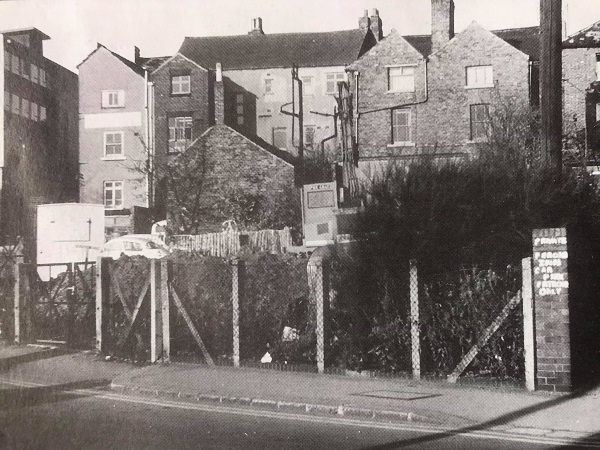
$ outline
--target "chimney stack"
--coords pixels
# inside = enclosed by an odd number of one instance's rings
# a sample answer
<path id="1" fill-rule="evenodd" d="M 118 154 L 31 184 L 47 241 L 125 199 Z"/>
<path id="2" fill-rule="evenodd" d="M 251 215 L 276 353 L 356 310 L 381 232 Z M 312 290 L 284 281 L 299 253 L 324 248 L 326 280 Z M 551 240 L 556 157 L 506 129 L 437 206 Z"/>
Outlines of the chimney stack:
<path id="1" fill-rule="evenodd" d="M 358 19 L 359 27 L 360 30 L 365 32 L 370 29 L 370 20 L 368 12 L 368 10 L 364 10 L 364 15 Z"/>
<path id="2" fill-rule="evenodd" d="M 252 35 L 264 35 L 264 33 L 262 27 L 262 18 L 259 17 L 257 18 L 252 19 L 252 28 L 250 32 L 247 34 Z"/>
<path id="3" fill-rule="evenodd" d="M 139 66 L 141 57 L 140 53 L 140 49 L 136 46 L 134 46 L 134 61 L 137 66 L 138 64 Z"/>
<path id="4" fill-rule="evenodd" d="M 431 4 L 432 10 L 431 28 L 432 28 L 431 38 L 432 44 L 432 53 L 436 52 L 454 37 L 454 0 L 432 0 Z"/>
<path id="5" fill-rule="evenodd" d="M 378 9 L 373 8 L 371 13 L 370 22 L 370 26 L 371 30 L 375 37 L 378 42 L 383 38 L 382 20 L 380 18 Z"/>
<path id="6" fill-rule="evenodd" d="M 216 125 L 220 125 L 224 124 L 225 115 L 224 94 L 224 89 L 222 77 L 222 68 L 221 63 L 217 63 L 216 68 L 214 90 L 215 123 Z"/>

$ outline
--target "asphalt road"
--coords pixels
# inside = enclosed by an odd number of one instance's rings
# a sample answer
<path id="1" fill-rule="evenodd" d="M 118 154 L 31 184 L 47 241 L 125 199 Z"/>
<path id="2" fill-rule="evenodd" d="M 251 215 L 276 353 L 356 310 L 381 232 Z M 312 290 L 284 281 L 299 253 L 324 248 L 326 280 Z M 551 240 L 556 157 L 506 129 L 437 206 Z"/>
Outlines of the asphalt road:
<path id="1" fill-rule="evenodd" d="M 345 449 L 371 449 L 376 450 L 413 448 L 424 449 L 530 449 L 554 448 L 550 443 L 530 438 L 482 432 L 464 435 L 445 434 L 433 428 L 422 428 L 412 425 L 393 425 L 354 421 L 345 419 L 287 414 L 206 405 L 171 402 L 148 398 L 127 397 L 109 392 L 92 390 L 78 386 L 64 386 L 60 389 L 38 386 L 20 387 L 5 385 L 0 387 L 0 428 L 4 435 L 4 448 L 15 449 L 244 449 Z"/>

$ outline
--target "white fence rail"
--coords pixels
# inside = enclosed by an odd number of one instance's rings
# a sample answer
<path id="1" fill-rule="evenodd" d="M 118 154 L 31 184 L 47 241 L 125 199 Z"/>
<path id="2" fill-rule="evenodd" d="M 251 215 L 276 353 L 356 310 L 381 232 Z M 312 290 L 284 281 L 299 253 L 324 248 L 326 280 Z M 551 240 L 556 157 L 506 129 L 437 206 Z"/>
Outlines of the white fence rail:
<path id="1" fill-rule="evenodd" d="M 213 233 L 198 235 L 176 235 L 172 236 L 175 249 L 192 252 L 198 252 L 213 256 L 222 257 L 226 257 L 237 254 L 244 245 L 255 251 L 265 251 L 273 253 L 284 253 L 288 247 L 292 246 L 292 239 L 290 229 L 287 227 L 282 230 L 237 231 L 233 230 L 226 231 L 219 233 Z"/>

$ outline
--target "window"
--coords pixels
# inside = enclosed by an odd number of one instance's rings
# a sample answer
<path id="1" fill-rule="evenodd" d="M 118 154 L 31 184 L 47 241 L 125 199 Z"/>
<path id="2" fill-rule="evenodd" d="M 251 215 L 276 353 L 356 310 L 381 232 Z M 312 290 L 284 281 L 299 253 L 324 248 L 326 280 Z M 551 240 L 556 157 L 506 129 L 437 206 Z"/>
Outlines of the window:
<path id="1" fill-rule="evenodd" d="M 12 58 L 12 72 L 18 75 L 19 74 L 20 66 L 20 58 L 16 55 L 13 54 L 11 60 Z"/>
<path id="2" fill-rule="evenodd" d="M 316 126 L 312 125 L 309 125 L 304 127 L 304 148 L 308 150 L 313 150 L 314 148 L 315 140 Z"/>
<path id="3" fill-rule="evenodd" d="M 104 207 L 111 209 L 119 209 L 123 207 L 123 181 L 104 181 Z"/>
<path id="4" fill-rule="evenodd" d="M 37 65 L 33 64 L 31 64 L 31 81 L 35 83 L 39 83 L 39 69 Z"/>
<path id="5" fill-rule="evenodd" d="M 32 101 L 30 106 L 31 112 L 31 119 L 35 121 L 37 121 L 39 120 L 39 116 L 38 114 L 39 112 L 37 103 L 33 102 Z"/>
<path id="6" fill-rule="evenodd" d="M 466 68 L 466 86 L 470 88 L 487 87 L 494 87 L 493 74 L 493 70 L 492 66 L 472 66 Z"/>
<path id="7" fill-rule="evenodd" d="M 273 128 L 272 137 L 272 144 L 276 147 L 280 149 L 287 149 L 287 129 L 281 127 L 279 128 Z"/>
<path id="8" fill-rule="evenodd" d="M 104 156 L 108 158 L 113 157 L 120 157 L 124 155 L 123 140 L 123 132 L 104 132 Z"/>
<path id="9" fill-rule="evenodd" d="M 11 94 L 11 98 L 12 112 L 14 114 L 19 114 L 20 112 L 20 97 L 15 94 Z"/>
<path id="10" fill-rule="evenodd" d="M 29 118 L 30 114 L 30 104 L 28 100 L 26 99 L 22 99 L 21 108 L 21 115 L 24 117 Z"/>
<path id="11" fill-rule="evenodd" d="M 339 82 L 345 81 L 345 74 L 342 72 L 338 73 L 326 73 L 326 94 L 337 94 L 338 90 L 337 86 Z"/>
<path id="12" fill-rule="evenodd" d="M 490 121 L 489 112 L 489 104 L 479 104 L 475 105 L 471 105 L 470 108 L 471 141 L 481 140 L 485 140 L 487 137 L 488 126 Z"/>
<path id="13" fill-rule="evenodd" d="M 190 144 L 192 139 L 192 117 L 170 117 L 168 121 L 169 129 L 169 138 L 168 151 L 171 153 L 185 151 Z"/>
<path id="14" fill-rule="evenodd" d="M 191 90 L 190 75 L 181 75 L 177 76 L 171 76 L 171 93 L 177 95 L 190 94 Z"/>
<path id="15" fill-rule="evenodd" d="M 310 76 L 303 76 L 299 78 L 301 78 L 303 89 L 303 95 L 307 96 L 310 95 L 314 95 L 314 82 L 313 84 L 314 77 Z"/>
<path id="16" fill-rule="evenodd" d="M 46 107 L 40 105 L 39 110 L 39 120 L 41 121 L 45 121 L 46 119 Z"/>
<path id="17" fill-rule="evenodd" d="M 265 95 L 269 94 L 273 94 L 273 79 L 271 78 L 265 78 L 264 81 L 263 90 Z"/>
<path id="18" fill-rule="evenodd" d="M 42 86 L 46 87 L 47 85 L 47 73 L 44 69 L 40 68 L 39 69 L 39 84 Z"/>
<path id="19" fill-rule="evenodd" d="M 412 143 L 411 120 L 411 109 L 397 109 L 392 111 L 392 144 L 399 144 Z"/>
<path id="20" fill-rule="evenodd" d="M 111 108 L 124 107 L 124 102 L 125 92 L 122 90 L 102 90 L 102 108 Z M 43 71 L 40 69 L 40 81 L 41 77 Z"/>
<path id="21" fill-rule="evenodd" d="M 244 94 L 242 93 L 237 93 L 235 96 L 236 102 L 236 106 L 235 104 L 236 110 L 236 121 L 238 125 L 243 125 L 244 123 Z"/>
<path id="22" fill-rule="evenodd" d="M 4 93 L 4 109 L 8 111 L 10 111 L 10 95 L 6 90 Z"/>
<path id="23" fill-rule="evenodd" d="M 415 92 L 415 77 L 414 79 L 415 70 L 415 66 L 403 66 L 401 67 L 392 67 L 388 68 L 388 91 L 393 92 Z"/>
<path id="24" fill-rule="evenodd" d="M 5 52 L 4 59 L 4 69 L 8 71 L 12 70 L 11 69 L 11 55 L 9 52 Z"/>
<path id="25" fill-rule="evenodd" d="M 21 59 L 20 62 L 20 72 L 22 77 L 26 79 L 29 79 L 30 76 L 29 63 L 23 59 Z"/>

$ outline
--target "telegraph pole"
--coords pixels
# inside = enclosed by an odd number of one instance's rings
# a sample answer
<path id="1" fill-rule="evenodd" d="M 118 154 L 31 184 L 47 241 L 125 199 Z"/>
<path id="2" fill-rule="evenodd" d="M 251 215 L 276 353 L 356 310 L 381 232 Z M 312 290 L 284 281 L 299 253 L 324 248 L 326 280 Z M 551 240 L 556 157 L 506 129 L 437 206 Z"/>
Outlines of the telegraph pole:
<path id="1" fill-rule="evenodd" d="M 540 0 L 540 26 L 541 50 L 540 61 L 541 123 L 541 151 L 542 163 L 554 172 L 556 182 L 560 182 L 562 174 L 562 0 Z"/>

